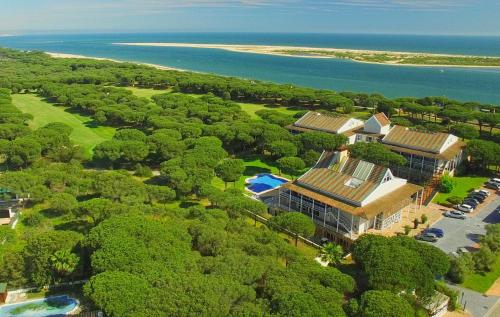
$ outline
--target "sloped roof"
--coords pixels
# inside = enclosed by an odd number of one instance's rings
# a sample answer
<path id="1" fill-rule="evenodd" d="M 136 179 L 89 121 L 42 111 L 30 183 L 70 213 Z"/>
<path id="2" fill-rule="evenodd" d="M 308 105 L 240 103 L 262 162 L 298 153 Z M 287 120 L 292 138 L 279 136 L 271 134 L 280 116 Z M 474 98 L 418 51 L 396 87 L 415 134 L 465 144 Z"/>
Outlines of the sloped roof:
<path id="1" fill-rule="evenodd" d="M 320 202 L 339 209 L 350 214 L 366 219 L 370 219 L 381 213 L 382 213 L 386 216 L 391 215 L 408 205 L 408 199 L 423 188 L 415 184 L 407 183 L 389 194 L 382 197 L 362 207 L 354 206 L 309 189 L 302 187 L 292 182 L 283 185 L 283 188 L 286 188 Z"/>
<path id="2" fill-rule="evenodd" d="M 380 126 L 386 126 L 391 124 L 390 120 L 387 117 L 383 112 L 381 112 L 374 115 L 375 119 L 382 125 Z"/>
<path id="3" fill-rule="evenodd" d="M 350 203 L 361 205 L 361 203 L 369 194 L 373 192 L 381 182 L 388 169 L 384 167 L 353 158 L 349 158 L 339 171 L 323 166 L 317 168 L 313 168 L 297 180 L 296 184 L 313 190 L 328 196 Z"/>
<path id="4" fill-rule="evenodd" d="M 345 125 L 352 118 L 343 116 L 336 117 L 316 112 L 309 111 L 302 117 L 293 124 L 296 127 L 327 132 L 331 133 L 335 133 Z"/>
<path id="5" fill-rule="evenodd" d="M 394 126 L 382 140 L 382 143 L 418 150 L 439 154 L 440 150 L 448 139 L 451 134 L 436 132 L 427 132 L 419 131 L 401 126 Z"/>

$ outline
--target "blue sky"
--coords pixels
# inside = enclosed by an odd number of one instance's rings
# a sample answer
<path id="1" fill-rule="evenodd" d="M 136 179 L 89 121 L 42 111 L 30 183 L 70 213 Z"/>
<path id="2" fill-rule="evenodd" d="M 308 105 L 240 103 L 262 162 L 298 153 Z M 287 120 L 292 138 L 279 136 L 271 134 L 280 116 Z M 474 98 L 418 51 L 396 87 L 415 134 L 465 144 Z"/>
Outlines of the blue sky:
<path id="1" fill-rule="evenodd" d="M 388 33 L 500 35 L 500 0 L 183 0 L 51 0 L 0 0 L 0 34 L 30 32 L 64 32 L 68 33 L 81 32 L 151 31 L 158 32 L 291 32 L 346 33 Z"/>

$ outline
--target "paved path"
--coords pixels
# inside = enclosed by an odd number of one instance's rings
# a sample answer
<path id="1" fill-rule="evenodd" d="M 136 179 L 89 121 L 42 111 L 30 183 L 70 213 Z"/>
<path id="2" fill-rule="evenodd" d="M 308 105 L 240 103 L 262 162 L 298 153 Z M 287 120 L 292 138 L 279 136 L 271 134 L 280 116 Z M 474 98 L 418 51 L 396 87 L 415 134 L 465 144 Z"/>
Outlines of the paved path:
<path id="1" fill-rule="evenodd" d="M 456 251 L 458 247 L 464 247 L 471 248 L 478 243 L 481 236 L 485 234 L 485 225 L 496 223 L 500 223 L 500 213 L 495 210 L 500 204 L 500 196 L 498 194 L 489 204 L 482 207 L 476 215 L 470 216 L 465 220 L 456 219 L 444 217 L 432 226 L 443 229 L 445 233 L 444 237 L 439 239 L 434 245 L 447 253 Z"/>
<path id="2" fill-rule="evenodd" d="M 465 304 L 465 310 L 469 312 L 473 317 L 482 317 L 489 313 L 489 316 L 498 316 L 496 315 L 492 315 L 492 311 L 496 312 L 500 298 L 495 296 L 487 296 L 474 291 L 470 290 L 457 286 L 453 284 L 447 284 L 452 288 L 460 292 L 459 298 L 459 302 L 463 308 Z"/>

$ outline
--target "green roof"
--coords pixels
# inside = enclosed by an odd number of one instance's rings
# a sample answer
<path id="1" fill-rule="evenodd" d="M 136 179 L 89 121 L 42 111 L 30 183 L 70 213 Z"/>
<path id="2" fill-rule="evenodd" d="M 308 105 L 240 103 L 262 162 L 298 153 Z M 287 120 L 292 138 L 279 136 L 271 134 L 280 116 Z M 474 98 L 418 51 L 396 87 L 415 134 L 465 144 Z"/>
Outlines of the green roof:
<path id="1" fill-rule="evenodd" d="M 0 293 L 2 293 L 6 292 L 7 288 L 7 283 L 0 283 Z"/>

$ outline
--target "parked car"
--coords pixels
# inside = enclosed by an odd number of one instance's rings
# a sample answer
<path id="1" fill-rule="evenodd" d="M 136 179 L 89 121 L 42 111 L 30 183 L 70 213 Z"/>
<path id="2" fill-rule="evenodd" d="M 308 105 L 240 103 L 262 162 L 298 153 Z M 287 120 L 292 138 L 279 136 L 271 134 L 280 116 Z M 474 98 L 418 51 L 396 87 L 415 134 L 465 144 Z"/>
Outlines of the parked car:
<path id="1" fill-rule="evenodd" d="M 416 236 L 415 235 L 415 239 L 423 241 L 432 242 L 436 242 L 438 240 L 436 235 L 432 233 L 422 233 L 424 234 L 420 234 Z"/>
<path id="2" fill-rule="evenodd" d="M 472 212 L 473 212 L 474 208 L 470 205 L 466 204 L 460 204 L 462 205 L 458 205 L 457 208 L 458 210 L 469 213 Z"/>
<path id="3" fill-rule="evenodd" d="M 471 192 L 470 193 L 470 194 L 484 197 L 485 198 L 489 197 L 488 196 L 488 194 L 482 191 L 475 190 Z"/>
<path id="4" fill-rule="evenodd" d="M 471 193 L 471 194 L 468 195 L 467 198 L 472 198 L 477 200 L 481 203 L 484 202 L 485 198 L 483 195 Z"/>
<path id="5" fill-rule="evenodd" d="M 472 191 L 475 193 L 479 193 L 485 195 L 486 197 L 490 196 L 490 192 L 486 190 L 476 190 Z"/>
<path id="6" fill-rule="evenodd" d="M 479 202 L 477 200 L 473 199 L 465 199 L 463 202 L 463 204 L 465 204 L 469 205 L 475 209 L 476 209 L 479 204 Z"/>
<path id="7" fill-rule="evenodd" d="M 500 184 L 500 178 L 492 178 L 488 181 L 491 182 L 493 182 L 499 184 Z"/>
<path id="8" fill-rule="evenodd" d="M 459 247 L 458 249 L 457 247 L 457 254 L 460 254 L 458 255 L 462 254 L 469 253 L 469 250 L 467 248 L 463 247 Z"/>
<path id="9" fill-rule="evenodd" d="M 500 183 L 492 182 L 490 181 L 485 183 L 485 187 L 491 189 L 496 190 L 500 190 Z"/>
<path id="10" fill-rule="evenodd" d="M 424 233 L 431 233 L 435 235 L 435 236 L 439 238 L 444 237 L 444 230 L 439 228 L 428 228 L 424 230 Z"/>
<path id="11" fill-rule="evenodd" d="M 467 218 L 463 212 L 456 210 L 451 210 L 453 211 L 448 211 L 444 213 L 444 216 L 452 218 L 465 220 Z"/>

